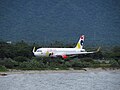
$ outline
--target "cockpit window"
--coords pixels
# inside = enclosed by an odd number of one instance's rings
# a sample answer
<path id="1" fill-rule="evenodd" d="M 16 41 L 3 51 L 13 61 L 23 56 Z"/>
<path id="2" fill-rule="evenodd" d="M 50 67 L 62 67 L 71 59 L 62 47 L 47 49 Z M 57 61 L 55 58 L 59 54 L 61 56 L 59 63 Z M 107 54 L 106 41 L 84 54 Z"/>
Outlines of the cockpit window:
<path id="1" fill-rule="evenodd" d="M 37 52 L 42 52 L 42 50 L 37 50 Z"/>

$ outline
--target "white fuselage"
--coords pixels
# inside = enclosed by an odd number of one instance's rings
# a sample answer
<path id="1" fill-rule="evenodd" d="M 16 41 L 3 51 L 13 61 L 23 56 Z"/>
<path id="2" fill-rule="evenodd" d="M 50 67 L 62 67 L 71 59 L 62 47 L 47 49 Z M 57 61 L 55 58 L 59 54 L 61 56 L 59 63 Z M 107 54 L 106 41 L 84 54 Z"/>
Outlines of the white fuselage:
<path id="1" fill-rule="evenodd" d="M 69 56 L 74 56 L 82 54 L 86 54 L 95 53 L 93 52 L 88 52 L 84 50 L 86 49 L 83 49 L 84 35 L 83 35 L 81 36 L 80 37 L 80 38 L 75 48 L 40 48 L 35 51 L 35 47 L 33 48 L 33 52 L 35 56 L 40 57 L 40 56 L 51 57 L 61 57 L 65 59 L 66 58 Z"/>
<path id="2" fill-rule="evenodd" d="M 71 48 L 40 48 L 35 51 L 37 52 L 34 52 L 34 55 L 37 56 L 49 56 L 54 57 L 64 55 L 74 54 L 80 52 L 85 52 L 85 49 L 81 49 Z"/>

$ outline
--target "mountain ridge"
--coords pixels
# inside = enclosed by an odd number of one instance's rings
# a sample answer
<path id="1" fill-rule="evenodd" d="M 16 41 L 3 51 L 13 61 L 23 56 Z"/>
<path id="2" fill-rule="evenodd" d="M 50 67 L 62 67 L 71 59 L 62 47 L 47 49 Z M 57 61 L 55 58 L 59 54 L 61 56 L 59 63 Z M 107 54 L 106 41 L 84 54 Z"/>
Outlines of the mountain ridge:
<path id="1" fill-rule="evenodd" d="M 17 0 L 1 0 L 0 3 L 0 39 L 11 41 L 17 41 L 24 40 L 30 42 L 37 42 L 41 43 L 42 42 L 63 41 L 67 43 L 68 42 L 77 42 L 77 39 L 78 41 L 80 35 L 84 34 L 86 38 L 85 42 L 89 44 L 94 43 L 105 45 L 116 45 L 120 44 L 120 16 L 119 18 L 120 12 L 120 1 L 118 0 L 114 1 L 112 0 L 106 1 L 102 0 L 98 1 L 94 0 L 91 1 L 87 0 L 72 0 L 74 1 L 66 0 L 60 0 L 62 1 L 54 0 L 51 1 L 47 0 L 28 0 L 30 1 L 24 0 L 21 1 Z"/>

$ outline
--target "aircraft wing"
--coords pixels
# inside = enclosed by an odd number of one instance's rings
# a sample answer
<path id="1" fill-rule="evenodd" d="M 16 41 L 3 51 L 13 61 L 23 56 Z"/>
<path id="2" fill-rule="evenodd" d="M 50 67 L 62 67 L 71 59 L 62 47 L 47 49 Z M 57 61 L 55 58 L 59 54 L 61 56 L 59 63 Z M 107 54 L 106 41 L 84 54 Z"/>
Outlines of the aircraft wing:
<path id="1" fill-rule="evenodd" d="M 63 57 L 61 58 L 65 59 L 69 57 L 74 57 L 81 54 L 90 54 L 95 52 L 68 52 L 70 53 L 66 52 L 68 53 L 57 53 L 51 56 L 52 57 Z"/>
<path id="2" fill-rule="evenodd" d="M 68 55 L 66 56 L 75 55 L 86 54 L 90 54 L 95 52 L 68 52 L 66 53 L 58 53 L 54 54 L 57 56 Z"/>
<path id="3" fill-rule="evenodd" d="M 68 53 L 65 55 L 75 55 L 86 54 L 90 54 L 95 52 L 88 52 L 84 51 L 86 52 L 80 52 Z"/>
<path id="4" fill-rule="evenodd" d="M 90 54 L 99 52 L 100 48 L 100 47 L 96 50 L 98 51 L 86 52 L 88 51 L 80 52 L 70 52 L 64 53 L 66 52 L 60 53 L 53 54 L 56 56 L 62 56 L 63 58 L 69 56 L 74 56 L 82 54 Z"/>

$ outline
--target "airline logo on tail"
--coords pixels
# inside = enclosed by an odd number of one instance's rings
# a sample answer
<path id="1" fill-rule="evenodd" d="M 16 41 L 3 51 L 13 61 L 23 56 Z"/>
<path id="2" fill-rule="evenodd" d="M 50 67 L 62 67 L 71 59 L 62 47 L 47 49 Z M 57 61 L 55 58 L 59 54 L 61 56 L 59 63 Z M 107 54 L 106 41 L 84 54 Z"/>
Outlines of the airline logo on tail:
<path id="1" fill-rule="evenodd" d="M 84 39 L 84 35 L 82 35 L 79 40 L 75 48 L 80 49 L 84 48 L 83 47 Z"/>

